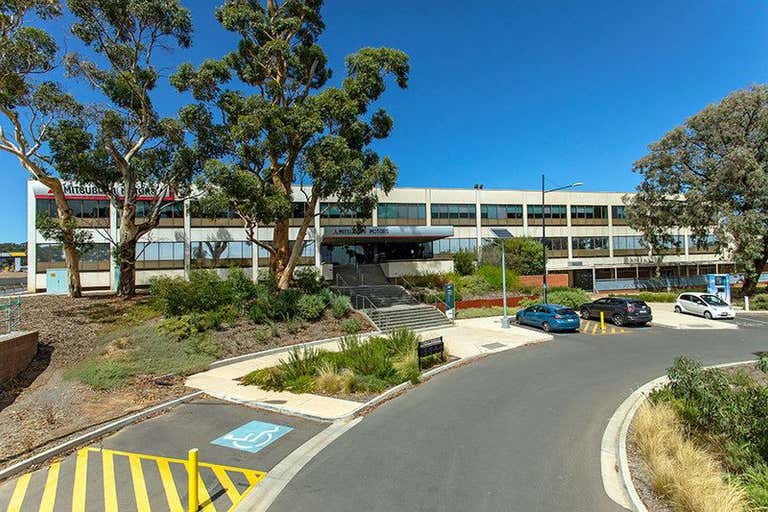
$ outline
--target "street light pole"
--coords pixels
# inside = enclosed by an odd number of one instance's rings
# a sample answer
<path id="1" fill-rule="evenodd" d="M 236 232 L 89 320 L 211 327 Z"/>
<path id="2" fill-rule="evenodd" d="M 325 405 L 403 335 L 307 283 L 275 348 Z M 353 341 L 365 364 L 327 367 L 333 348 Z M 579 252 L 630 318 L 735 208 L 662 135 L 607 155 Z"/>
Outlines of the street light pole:
<path id="1" fill-rule="evenodd" d="M 543 269 L 542 280 L 543 303 L 548 304 L 547 263 L 546 225 L 545 202 L 545 193 L 577 187 L 582 185 L 581 181 L 561 187 L 554 188 L 549 190 L 545 190 L 545 175 L 542 173 L 541 182 L 541 198 L 542 220 L 542 238 L 543 260 L 542 265 Z"/>
<path id="2" fill-rule="evenodd" d="M 502 274 L 502 282 L 503 304 L 503 309 L 502 328 L 509 328 L 509 322 L 507 306 L 507 299 L 506 276 L 505 249 L 505 241 L 503 238 L 501 241 L 502 265 L 501 264 Z"/>

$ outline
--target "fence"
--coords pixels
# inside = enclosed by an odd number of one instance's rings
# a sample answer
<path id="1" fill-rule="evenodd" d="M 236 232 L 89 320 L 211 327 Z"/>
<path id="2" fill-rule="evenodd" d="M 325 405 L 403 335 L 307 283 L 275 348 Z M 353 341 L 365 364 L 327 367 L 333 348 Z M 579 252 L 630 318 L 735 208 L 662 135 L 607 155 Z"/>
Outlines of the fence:
<path id="1" fill-rule="evenodd" d="M 0 297 L 0 334 L 5 334 L 16 330 L 21 326 L 22 312 L 21 296 L 16 297 Z"/>

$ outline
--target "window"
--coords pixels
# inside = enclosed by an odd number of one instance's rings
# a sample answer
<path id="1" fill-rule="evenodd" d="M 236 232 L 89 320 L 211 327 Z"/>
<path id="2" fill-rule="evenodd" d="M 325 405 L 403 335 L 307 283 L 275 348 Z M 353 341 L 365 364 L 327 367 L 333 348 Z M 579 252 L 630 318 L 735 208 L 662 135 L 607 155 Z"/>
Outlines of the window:
<path id="1" fill-rule="evenodd" d="M 138 261 L 184 261 L 184 242 L 137 242 L 136 255 Z"/>
<path id="2" fill-rule="evenodd" d="M 685 250 L 685 235 L 670 235 L 670 239 L 662 241 L 661 246 L 658 250 L 659 252 L 670 253 L 683 253 Z"/>
<path id="3" fill-rule="evenodd" d="M 571 219 L 608 219 L 608 206 L 585 206 L 580 205 L 578 206 L 571 206 Z"/>
<path id="4" fill-rule="evenodd" d="M 625 211 L 625 206 L 621 205 L 623 206 L 612 206 L 612 219 L 617 220 L 626 220 Z"/>
<path id="5" fill-rule="evenodd" d="M 320 207 L 321 213 L 321 218 L 346 219 L 354 219 L 367 218 L 368 216 L 357 210 L 352 207 L 347 206 L 343 206 L 338 203 L 321 203 Z"/>
<path id="6" fill-rule="evenodd" d="M 307 206 L 308 206 L 306 202 L 292 202 L 292 209 L 291 218 L 299 219 L 303 219 L 307 212 Z"/>
<path id="7" fill-rule="evenodd" d="M 574 250 L 585 251 L 608 251 L 608 237 L 573 237 L 572 242 Z"/>
<path id="8" fill-rule="evenodd" d="M 475 251 L 477 247 L 477 242 L 476 238 L 444 238 L 446 239 L 437 240 L 432 242 L 433 246 L 433 254 L 454 254 L 461 251 Z"/>
<path id="9" fill-rule="evenodd" d="M 476 204 L 431 204 L 431 217 L 436 224 L 454 224 L 471 225 L 475 223 L 476 215 Z"/>
<path id="10" fill-rule="evenodd" d="M 483 204 L 481 207 L 481 218 L 489 220 L 498 220 L 523 219 L 523 209 L 522 205 L 489 204 Z"/>
<path id="11" fill-rule="evenodd" d="M 80 268 L 82 272 L 95 271 L 102 271 L 109 270 L 110 254 L 110 245 L 107 243 L 93 243 L 89 249 L 81 254 L 80 261 Z M 38 273 L 45 273 L 47 269 L 63 267 L 66 264 L 62 244 L 38 244 L 36 260 Z"/>
<path id="12" fill-rule="evenodd" d="M 696 253 L 700 253 L 715 252 L 717 247 L 717 241 L 715 235 L 709 234 L 703 237 L 696 237 L 692 235 L 689 238 L 689 252 Z"/>
<path id="13" fill-rule="evenodd" d="M 314 258 L 315 252 L 315 240 L 305 240 L 303 243 L 301 258 Z M 265 247 L 258 246 L 258 258 L 262 259 L 266 259 L 270 257 L 269 251 Z M 289 243 L 289 250 L 292 249 L 293 245 L 296 242 L 292 239 Z M 271 241 L 261 241 L 261 242 L 271 246 Z"/>
<path id="14" fill-rule="evenodd" d="M 567 219 L 567 210 L 565 205 L 544 205 L 544 215 L 548 219 Z M 542 205 L 527 205 L 527 215 L 528 219 L 542 219 Z"/>
<path id="15" fill-rule="evenodd" d="M 548 251 L 563 251 L 567 253 L 568 249 L 568 237 L 549 237 L 544 241 Z"/>
<path id="16" fill-rule="evenodd" d="M 411 203 L 379 203 L 377 209 L 378 218 L 380 222 L 383 220 L 424 221 L 426 218 L 426 208 L 425 204 Z"/>
<path id="17" fill-rule="evenodd" d="M 94 219 L 109 219 L 109 200 L 75 200 L 69 199 L 67 201 L 72 213 L 75 218 Z M 38 214 L 46 214 L 52 217 L 57 217 L 58 213 L 55 201 L 54 199 L 36 199 L 36 210 Z"/>
<path id="18" fill-rule="evenodd" d="M 630 235 L 632 236 L 613 236 L 613 245 L 614 251 L 642 251 L 647 252 L 648 246 L 641 236 Z"/>

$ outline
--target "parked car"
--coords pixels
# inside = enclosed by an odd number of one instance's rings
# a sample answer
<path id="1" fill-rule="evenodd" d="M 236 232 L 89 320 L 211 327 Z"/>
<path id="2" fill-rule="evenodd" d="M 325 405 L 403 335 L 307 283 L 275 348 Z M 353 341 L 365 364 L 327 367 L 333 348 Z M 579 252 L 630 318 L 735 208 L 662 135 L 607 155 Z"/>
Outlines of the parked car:
<path id="1" fill-rule="evenodd" d="M 538 327 L 547 332 L 554 331 L 574 331 L 579 329 L 580 325 L 580 321 L 578 316 L 572 308 L 566 306 L 555 304 L 537 304 L 528 307 L 517 312 L 516 317 L 516 323 Z"/>
<path id="2" fill-rule="evenodd" d="M 616 326 L 631 325 L 645 325 L 652 320 L 652 312 L 650 307 L 643 301 L 630 298 L 614 297 L 608 297 L 599 299 L 581 306 L 580 311 L 581 318 L 586 319 L 599 318 L 601 311 L 604 315 L 605 319 L 613 322 Z"/>
<path id="3" fill-rule="evenodd" d="M 735 318 L 735 312 L 732 306 L 714 294 L 704 293 L 683 293 L 678 296 L 675 305 L 675 312 L 680 313 L 687 313 L 697 315 L 709 319 L 717 318 L 720 319 L 731 319 Z"/>

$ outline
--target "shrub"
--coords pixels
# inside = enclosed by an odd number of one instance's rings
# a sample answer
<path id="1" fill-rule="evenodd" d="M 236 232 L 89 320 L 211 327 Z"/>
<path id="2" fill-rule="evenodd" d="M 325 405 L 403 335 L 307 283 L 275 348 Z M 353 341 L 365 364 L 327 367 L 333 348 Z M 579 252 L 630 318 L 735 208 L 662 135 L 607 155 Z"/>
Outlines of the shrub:
<path id="1" fill-rule="evenodd" d="M 348 369 L 343 369 L 339 371 L 332 362 L 325 362 L 320 365 L 317 370 L 317 376 L 315 379 L 315 389 L 323 393 L 332 394 L 353 394 L 358 386 L 357 379 L 352 371 Z"/>
<path id="2" fill-rule="evenodd" d="M 547 298 L 548 302 L 552 304 L 559 304 L 574 308 L 578 308 L 583 304 L 590 302 L 590 297 L 585 290 L 574 288 L 554 288 L 550 291 L 548 291 Z"/>
<path id="3" fill-rule="evenodd" d="M 759 310 L 768 310 L 768 294 L 760 294 L 750 298 L 750 309 Z"/>
<path id="4" fill-rule="evenodd" d="M 76 379 L 85 384 L 97 390 L 111 390 L 124 386 L 136 373 L 136 367 L 130 360 L 124 359 L 119 359 L 115 360 L 107 360 L 82 364 L 66 373 L 66 377 Z"/>
<path id="5" fill-rule="evenodd" d="M 340 319 L 344 317 L 349 311 L 351 306 L 349 297 L 341 295 L 335 295 L 330 299 L 329 303 L 332 313 L 335 318 Z"/>
<path id="6" fill-rule="evenodd" d="M 316 267 L 304 267 L 295 271 L 293 277 L 295 286 L 304 293 L 309 294 L 315 294 L 319 292 L 325 287 L 325 283 L 321 273 Z"/>
<path id="7" fill-rule="evenodd" d="M 492 290 L 502 290 L 502 272 L 499 266 L 482 265 L 477 269 L 476 274 L 484 279 Z M 518 275 L 512 270 L 507 268 L 506 275 L 506 280 L 507 290 L 515 289 L 518 285 Z"/>
<path id="8" fill-rule="evenodd" d="M 756 510 L 768 510 L 768 465 L 761 463 L 747 469 L 741 477 L 742 482 L 752 507 Z"/>
<path id="9" fill-rule="evenodd" d="M 541 274 L 543 261 L 543 251 L 541 242 L 536 239 L 521 237 L 516 237 L 504 241 L 506 266 L 518 275 L 534 275 Z M 499 243 L 484 245 L 481 252 L 481 265 L 486 265 L 495 267 L 499 267 L 501 263 L 501 249 Z"/>
<path id="10" fill-rule="evenodd" d="M 326 303 L 322 296 L 318 295 L 302 295 L 296 302 L 296 312 L 299 317 L 305 320 L 315 320 L 321 316 L 326 307 Z"/>
<path id="11" fill-rule="evenodd" d="M 225 281 L 213 271 L 205 270 L 195 270 L 190 273 L 190 277 L 188 281 L 178 277 L 155 277 L 150 282 L 150 293 L 155 303 L 167 317 L 202 311 L 210 311 L 235 302 L 235 296 L 229 282 Z"/>
<path id="12" fill-rule="evenodd" d="M 362 325 L 360 321 L 356 318 L 349 318 L 341 323 L 341 327 L 343 331 L 347 334 L 356 334 L 362 331 Z"/>
<path id="13" fill-rule="evenodd" d="M 254 299 L 259 293 L 259 287 L 251 278 L 247 276 L 243 269 L 239 267 L 230 267 L 227 282 L 231 289 L 233 296 L 239 304 L 244 304 Z"/>
<path id="14" fill-rule="evenodd" d="M 486 278 L 480 275 L 467 275 L 461 281 L 462 285 L 461 288 L 464 296 L 477 296 L 485 294 L 494 290 Z"/>
<path id="15" fill-rule="evenodd" d="M 474 270 L 476 257 L 474 251 L 461 250 L 453 255 L 454 271 L 462 276 L 466 276 L 472 274 Z"/>
<path id="16" fill-rule="evenodd" d="M 671 303 L 675 302 L 679 294 L 675 292 L 642 292 L 637 294 L 615 295 L 609 295 L 612 296 L 617 296 L 629 298 L 646 302 L 667 303 Z"/>

